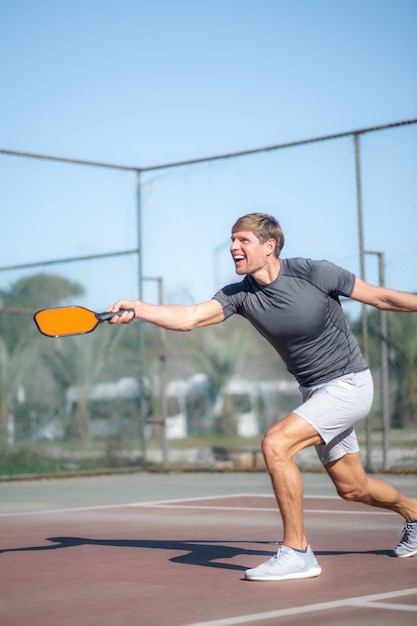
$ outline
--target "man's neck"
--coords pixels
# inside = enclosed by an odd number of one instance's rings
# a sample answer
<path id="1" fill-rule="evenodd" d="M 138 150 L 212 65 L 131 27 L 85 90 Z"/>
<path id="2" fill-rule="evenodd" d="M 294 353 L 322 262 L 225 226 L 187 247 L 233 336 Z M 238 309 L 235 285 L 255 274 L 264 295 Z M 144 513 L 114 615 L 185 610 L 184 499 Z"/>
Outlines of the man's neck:
<path id="1" fill-rule="evenodd" d="M 251 275 L 257 283 L 261 285 L 266 285 L 270 284 L 276 280 L 280 272 L 281 263 L 280 259 L 274 258 L 269 264 L 257 272 Z"/>

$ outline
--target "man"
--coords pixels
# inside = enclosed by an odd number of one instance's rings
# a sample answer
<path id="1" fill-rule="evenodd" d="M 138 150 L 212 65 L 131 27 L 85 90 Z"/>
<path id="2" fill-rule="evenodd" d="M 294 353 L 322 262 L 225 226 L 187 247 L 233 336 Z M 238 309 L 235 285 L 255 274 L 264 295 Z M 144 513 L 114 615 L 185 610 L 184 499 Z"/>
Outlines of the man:
<path id="1" fill-rule="evenodd" d="M 373 400 L 373 385 L 371 375 L 357 343 L 346 322 L 339 300 L 339 295 L 388 311 L 417 312 L 417 295 L 374 286 L 366 283 L 349 272 L 328 262 L 305 259 L 280 259 L 284 236 L 279 224 L 273 217 L 262 213 L 254 213 L 239 218 L 232 229 L 231 251 L 237 274 L 246 276 L 241 282 L 224 287 L 209 301 L 189 306 L 167 305 L 151 305 L 140 301 L 120 300 L 108 310 L 115 313 L 122 309 L 133 308 L 136 314 L 128 313 L 112 318 L 111 323 L 127 323 L 136 317 L 170 330 L 185 331 L 222 322 L 235 313 L 246 317 L 277 351 L 300 385 L 303 404 L 270 428 L 264 437 L 262 449 L 283 523 L 283 539 L 273 557 L 256 568 L 247 570 L 245 575 L 248 580 L 279 580 L 316 577 L 321 573 L 321 569 L 307 541 L 304 530 L 302 505 L 303 491 L 301 475 L 293 460 L 294 454 L 313 444 L 324 467 L 342 499 L 360 502 L 398 512 L 405 520 L 402 537 L 394 552 L 397 557 L 409 557 L 417 554 L 417 502 L 406 497 L 385 481 L 365 475 L 353 426 L 368 414 Z"/>

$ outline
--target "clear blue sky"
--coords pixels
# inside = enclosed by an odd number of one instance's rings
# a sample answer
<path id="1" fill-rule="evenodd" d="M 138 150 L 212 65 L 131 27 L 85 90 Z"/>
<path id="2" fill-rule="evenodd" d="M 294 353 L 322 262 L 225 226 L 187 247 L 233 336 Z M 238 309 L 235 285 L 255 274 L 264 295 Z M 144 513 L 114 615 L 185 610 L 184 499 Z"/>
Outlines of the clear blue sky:
<path id="1" fill-rule="evenodd" d="M 244 149 L 414 118 L 417 108 L 417 0 L 127 0 L 1 0 L 0 7 L 1 84 L 0 147 L 141 166 Z"/>
<path id="2" fill-rule="evenodd" d="M 140 0 L 0 0 L 0 148 L 143 167 L 162 163 L 260 147 L 410 119 L 417 116 L 417 0 Z M 131 225 L 114 226 L 128 216 L 128 209 L 112 210 L 96 224 L 94 234 L 72 234 L 69 223 L 65 238 L 51 204 L 55 229 L 38 234 L 36 222 L 26 221 L 18 208 L 25 205 L 24 191 L 16 183 L 13 193 L 16 209 L 6 210 L 9 236 L 0 250 L 0 266 L 89 253 L 99 253 L 132 247 Z M 199 299 L 213 295 L 213 262 L 206 251 L 206 275 L 200 265 L 198 277 L 186 288 Z M 223 212 L 217 221 L 217 230 L 206 228 L 212 251 L 228 237 L 232 217 Z M 155 250 L 164 216 L 157 215 L 157 224 L 149 223 L 148 250 Z M 103 303 L 109 304 L 115 295 L 108 285 L 120 286 L 112 276 L 103 292 Z M 116 206 L 120 194 L 130 195 L 132 187 L 128 181 L 113 199 Z M 176 272 L 184 276 L 191 263 L 186 259 Z M 65 196 L 60 192 L 61 209 L 68 202 L 72 189 Z M 198 218 L 190 213 L 192 231 L 198 229 Z M 210 286 L 203 292 L 198 290 L 203 279 Z M 43 187 L 59 184 L 51 177 Z M 27 208 L 32 217 L 39 208 Z M 306 227 L 305 242 L 312 243 Z M 28 178 L 28 187 L 39 182 Z M 149 262 L 144 271 L 155 271 Z M 167 240 L 165 253 L 172 254 Z M 132 295 L 127 289 L 120 296 Z"/>

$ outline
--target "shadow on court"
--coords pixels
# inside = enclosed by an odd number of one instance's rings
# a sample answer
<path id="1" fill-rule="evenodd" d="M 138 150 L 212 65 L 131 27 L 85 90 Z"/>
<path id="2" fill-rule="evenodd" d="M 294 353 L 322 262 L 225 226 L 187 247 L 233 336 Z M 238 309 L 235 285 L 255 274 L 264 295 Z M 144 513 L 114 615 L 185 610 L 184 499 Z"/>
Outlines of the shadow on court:
<path id="1" fill-rule="evenodd" d="M 86 545 L 90 546 L 126 548 L 136 548 L 150 550 L 164 550 L 187 553 L 169 559 L 170 562 L 183 564 L 234 570 L 245 571 L 246 567 L 234 564 L 228 564 L 216 562 L 221 560 L 230 559 L 240 556 L 255 556 L 268 558 L 274 554 L 274 550 L 258 550 L 246 549 L 242 546 L 236 547 L 228 545 L 223 545 L 217 541 L 189 540 L 185 541 L 169 540 L 144 540 L 134 539 L 130 540 L 108 539 L 91 539 L 84 537 L 51 537 L 46 540 L 53 543 L 49 545 L 33 546 L 0 550 L 0 553 L 42 551 L 47 551 L 78 547 Z M 392 550 L 379 550 L 359 550 L 315 551 L 316 556 L 367 555 L 377 555 L 395 558 Z M 255 542 L 261 545 L 274 545 L 273 542 Z M 239 544 L 249 543 L 253 545 L 254 541 L 239 541 Z M 236 542 L 229 540 L 223 541 L 228 544 Z"/>

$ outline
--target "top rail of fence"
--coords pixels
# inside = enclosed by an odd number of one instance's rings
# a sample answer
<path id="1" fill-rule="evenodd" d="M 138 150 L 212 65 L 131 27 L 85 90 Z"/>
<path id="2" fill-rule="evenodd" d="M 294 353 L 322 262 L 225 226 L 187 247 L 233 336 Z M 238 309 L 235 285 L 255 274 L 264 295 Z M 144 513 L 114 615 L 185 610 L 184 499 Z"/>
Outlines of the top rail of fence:
<path id="1" fill-rule="evenodd" d="M 197 158 L 159 164 L 148 166 L 133 166 L 86 160 L 71 158 L 0 148 L 0 154 L 12 156 L 48 160 L 65 163 L 136 172 L 137 173 L 166 169 L 207 162 L 232 158 L 265 152 L 283 149 L 352 136 L 413 124 L 417 124 L 417 118 L 381 125 L 374 126 L 348 131 L 289 142 L 244 150 Z"/>

